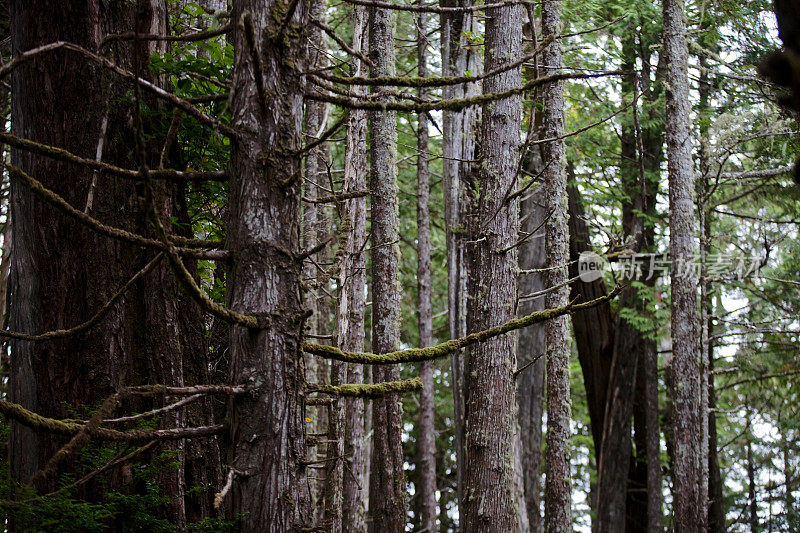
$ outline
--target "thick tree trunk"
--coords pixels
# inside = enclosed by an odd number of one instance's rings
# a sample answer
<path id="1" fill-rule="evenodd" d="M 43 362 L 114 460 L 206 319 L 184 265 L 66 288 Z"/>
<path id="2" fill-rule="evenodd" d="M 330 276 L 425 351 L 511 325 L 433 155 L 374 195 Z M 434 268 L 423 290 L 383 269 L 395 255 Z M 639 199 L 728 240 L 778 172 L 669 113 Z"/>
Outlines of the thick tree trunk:
<path id="1" fill-rule="evenodd" d="M 546 444 L 545 529 L 549 532 L 566 532 L 571 530 L 571 495 L 570 434 L 571 407 L 570 402 L 569 359 L 570 354 L 568 317 L 562 316 L 546 322 L 547 433 Z M 546 264 L 548 269 L 545 282 L 549 288 L 564 284 L 567 279 L 567 265 L 569 257 L 569 238 L 567 202 L 567 182 L 565 168 L 565 146 L 563 140 L 555 140 L 544 145 L 543 158 L 547 168 L 544 174 L 545 205 L 552 211 L 545 225 L 546 241 Z M 546 138 L 559 138 L 564 132 L 564 102 L 562 82 L 551 82 L 544 86 L 543 95 L 544 110 L 542 136 Z M 560 35 L 561 29 L 560 3 L 556 0 L 545 0 L 542 5 L 542 32 L 544 37 Z M 561 42 L 555 39 L 543 52 L 543 63 L 551 67 L 549 74 L 557 73 L 562 64 Z M 567 305 L 569 289 L 566 285 L 547 294 L 546 307 L 551 308 Z"/>
<path id="2" fill-rule="evenodd" d="M 517 201 L 506 202 L 507 191 L 513 191 L 517 182 L 521 101 L 517 95 L 489 103 L 483 107 L 479 142 L 481 164 L 474 177 L 477 196 L 473 201 L 471 243 L 468 248 L 472 270 L 469 277 L 468 330 L 474 332 L 500 324 L 516 317 L 518 209 Z M 516 531 L 519 525 L 514 490 L 516 413 L 514 371 L 516 367 L 516 335 L 505 335 L 471 348 L 466 377 L 466 471 L 463 528 L 467 531 Z M 522 9 L 519 5 L 492 9 L 487 12 L 485 70 L 498 68 L 520 56 L 522 36 Z M 496 92 L 518 86 L 521 82 L 520 69 L 516 68 L 484 80 L 484 93 Z"/>
<path id="3" fill-rule="evenodd" d="M 396 175 L 396 115 L 393 111 L 369 112 L 370 146 L 370 165 L 372 284 L 372 348 L 375 353 L 385 353 L 399 349 L 400 320 L 398 191 Z M 401 432 L 401 405 L 397 394 L 390 394 L 373 401 L 373 446 L 370 476 L 369 531 L 385 531 L 396 533 L 405 532 L 406 488 Z M 393 14 L 391 10 L 369 7 L 369 51 L 374 67 L 371 72 L 372 77 L 394 75 Z M 373 383 L 399 379 L 400 370 L 397 364 L 373 367 Z"/>
<path id="4" fill-rule="evenodd" d="M 695 531 L 704 521 L 705 509 L 699 509 L 701 479 L 700 448 L 696 433 L 700 423 L 700 385 L 698 359 L 700 355 L 698 337 L 696 303 L 697 278 L 693 268 L 695 246 L 694 191 L 694 177 L 691 154 L 686 30 L 683 0 L 665 0 L 663 7 L 664 52 L 667 64 L 666 85 L 667 102 L 666 121 L 669 186 L 671 278 L 671 298 L 672 304 L 671 327 L 673 357 L 670 367 L 672 387 L 669 392 L 673 403 L 674 470 L 673 489 L 675 524 L 676 532 Z"/>
<path id="5" fill-rule="evenodd" d="M 464 242 L 465 228 L 462 210 L 466 204 L 464 183 L 475 155 L 475 136 L 474 129 L 478 113 L 477 107 L 469 107 L 461 111 L 444 110 L 442 114 L 442 144 L 448 288 L 448 326 L 451 340 L 466 335 L 467 272 Z M 460 76 L 469 71 L 475 74 L 479 72 L 478 56 L 472 47 L 466 45 L 466 32 L 475 30 L 475 22 L 471 12 L 459 13 L 445 13 L 440 16 L 441 36 L 442 73 L 445 76 Z M 451 355 L 451 368 L 454 408 L 454 445 L 456 457 L 457 498 L 460 507 L 464 499 L 464 469 L 466 461 L 464 451 L 464 373 L 467 363 L 466 352 L 462 350 Z M 461 85 L 451 85 L 443 87 L 443 97 L 448 99 L 468 97 L 477 94 L 479 90 L 477 82 Z M 472 6 L 472 0 L 440 0 L 441 6 Z"/>
<path id="6" fill-rule="evenodd" d="M 32 333 L 71 327 L 88 319 L 103 290 L 91 290 L 92 286 L 113 290 L 120 275 L 107 279 L 103 264 L 117 262 L 116 252 L 123 254 L 122 246 L 91 234 L 88 230 L 37 199 L 32 193 L 12 178 L 10 204 L 15 263 L 11 274 L 10 329 Z M 62 148 L 86 158 L 94 158 L 101 131 L 103 100 L 100 92 L 102 73 L 77 54 L 59 52 L 43 55 L 16 68 L 12 74 L 12 132 L 18 136 Z M 60 418 L 67 416 L 65 406 L 77 407 L 98 402 L 115 388 L 123 355 L 105 352 L 100 359 L 100 345 L 115 346 L 113 334 L 104 339 L 98 334 L 89 343 L 75 337 L 46 343 L 12 342 L 9 399 L 44 416 Z M 100 2 L 16 2 L 10 3 L 12 44 L 15 55 L 54 41 L 70 41 L 91 50 L 98 50 L 100 37 Z M 11 162 L 77 207 L 84 208 L 92 179 L 92 172 L 12 148 Z M 36 432 L 13 423 L 10 438 L 11 475 L 15 481 L 28 484 L 63 442 L 62 438 Z M 109 330 L 118 328 L 124 311 L 116 311 L 104 323 Z M 54 478 L 37 488 L 49 492 L 55 488 Z M 99 258 L 102 262 L 93 270 L 89 265 L 89 257 Z"/>
<path id="7" fill-rule="evenodd" d="M 309 497 L 304 460 L 306 456 L 301 343 L 304 321 L 300 290 L 300 264 L 292 254 L 299 253 L 300 160 L 292 152 L 300 148 L 303 94 L 302 73 L 305 67 L 305 43 L 306 5 L 301 2 L 287 15 L 287 3 L 245 0 L 233 2 L 234 80 L 232 103 L 232 124 L 241 134 L 232 147 L 230 196 L 231 216 L 227 247 L 235 252 L 227 295 L 232 309 L 261 318 L 258 330 L 236 325 L 231 330 L 232 383 L 254 387 L 254 391 L 233 401 L 231 413 L 232 467 L 237 473 L 232 495 L 231 515 L 241 518 L 241 530 L 284 532 L 310 526 Z"/>
<path id="8" fill-rule="evenodd" d="M 189 298 L 176 297 L 177 287 L 166 263 L 161 264 L 105 317 L 102 327 L 69 339 L 43 344 L 17 343 L 13 349 L 11 398 L 46 416 L 65 417 L 64 407 L 94 406 L 120 386 L 152 382 L 178 386 L 184 383 L 184 354 L 188 365 L 205 366 L 201 315 Z M 14 226 L 17 243 L 13 278 L 12 329 L 36 332 L 68 327 L 87 320 L 151 255 L 136 249 L 94 234 L 40 204 L 15 183 L 13 187 L 11 214 L 25 226 Z M 14 72 L 12 83 L 18 96 L 14 101 L 12 124 L 17 135 L 62 148 L 91 159 L 99 158 L 124 167 L 135 167 L 137 162 L 123 146 L 131 146 L 130 125 L 135 108 L 119 97 L 127 89 L 76 54 L 59 52 L 40 57 Z M 14 48 L 19 52 L 55 40 L 70 41 L 95 51 L 103 34 L 132 30 L 166 34 L 166 13 L 163 1 L 143 1 L 129 6 L 62 3 L 57 10 L 50 6 L 14 5 Z M 111 225 L 148 233 L 150 227 L 138 205 L 135 184 L 93 174 L 82 169 L 14 150 L 13 160 L 23 169 L 66 198 L 72 205 Z M 12 472 L 19 481 L 27 482 L 49 459 L 61 440 L 15 428 L 12 435 Z M 181 529 L 186 522 L 183 442 L 166 445 L 177 453 L 180 467 L 159 472 L 160 491 L 171 500 L 161 515 Z M 148 78 L 147 62 L 152 52 L 163 51 L 164 43 L 117 44 L 111 51 L 117 63 Z M 155 199 L 164 219 L 178 214 L 173 184 L 157 184 Z M 186 415 L 178 411 L 162 419 L 162 428 L 183 424 Z M 39 488 L 53 489 L 56 476 L 41 481 Z M 216 463 L 210 453 L 205 459 L 207 472 L 212 472 Z M 41 91 L 41 87 L 58 87 L 57 95 Z M 38 230 L 44 220 L 49 221 L 45 231 Z M 154 156 L 148 163 L 158 165 Z"/>
<path id="9" fill-rule="evenodd" d="M 417 247 L 418 263 L 417 272 L 418 294 L 418 326 L 420 347 L 427 347 L 433 345 L 431 295 L 431 251 L 429 203 L 430 187 L 428 165 L 429 153 L 428 140 L 428 122 L 426 114 L 420 112 L 418 116 L 417 133 L 417 177 L 418 183 L 417 206 Z M 432 533 L 436 531 L 436 472 L 435 453 L 434 402 L 433 361 L 427 361 L 420 364 L 420 374 L 423 384 L 419 402 L 419 419 L 417 449 L 418 459 L 419 505 L 421 512 L 421 531 Z M 426 13 L 420 12 L 417 18 L 417 56 L 419 77 L 427 77 L 427 63 Z M 418 97 L 425 99 L 428 95 L 426 89 L 420 89 Z"/>
<path id="10" fill-rule="evenodd" d="M 345 202 L 342 224 L 349 224 L 350 230 L 346 247 L 346 255 L 340 274 L 343 278 L 338 285 L 340 289 L 336 325 L 336 338 L 342 350 L 359 351 L 364 350 L 364 320 L 366 304 L 366 255 L 362 247 L 366 237 L 366 198 L 357 198 Z M 366 505 L 369 492 L 366 461 L 369 448 L 365 442 L 365 416 L 364 399 L 348 398 L 345 403 L 346 411 L 344 434 L 344 453 L 346 462 L 343 484 L 343 501 L 342 520 L 352 531 L 361 532 L 366 529 Z M 366 111 L 354 109 L 350 111 L 347 125 L 343 190 L 365 190 L 367 186 L 367 149 L 366 142 L 367 122 Z M 362 6 L 353 6 L 353 49 L 359 51 L 365 50 L 368 38 L 366 8 Z M 350 364 L 347 371 L 347 383 L 364 383 L 364 369 L 362 365 Z M 364 76 L 364 67 L 360 59 L 352 57 L 352 76 Z M 364 89 L 355 85 L 350 91 L 355 95 L 364 95 Z"/>

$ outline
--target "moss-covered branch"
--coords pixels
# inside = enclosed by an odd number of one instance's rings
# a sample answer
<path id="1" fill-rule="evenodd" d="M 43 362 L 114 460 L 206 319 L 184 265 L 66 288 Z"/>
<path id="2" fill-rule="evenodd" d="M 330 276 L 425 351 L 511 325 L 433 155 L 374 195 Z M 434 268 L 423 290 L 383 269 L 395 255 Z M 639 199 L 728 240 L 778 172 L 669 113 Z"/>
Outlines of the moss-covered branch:
<path id="1" fill-rule="evenodd" d="M 384 354 L 377 354 L 366 352 L 345 352 L 335 347 L 331 346 L 308 343 L 303 343 L 303 350 L 308 353 L 326 358 L 352 363 L 367 364 L 389 364 L 418 362 L 442 358 L 470 345 L 485 341 L 497 336 L 563 315 L 572 313 L 599 305 L 613 299 L 622 289 L 618 286 L 608 295 L 583 303 L 572 302 L 565 306 L 557 308 L 534 312 L 527 316 L 512 320 L 501 325 L 457 339 L 452 340 L 427 348 L 415 348 L 397 351 Z"/>
<path id="2" fill-rule="evenodd" d="M 421 390 L 422 384 L 420 377 L 416 377 L 405 380 L 378 383 L 374 384 L 345 384 L 337 386 L 329 385 L 321 385 L 313 388 L 308 392 L 316 392 L 344 397 L 367 398 L 371 399 L 383 397 L 388 394 L 397 393 L 403 393 Z"/>
<path id="3" fill-rule="evenodd" d="M 444 86 L 478 82 L 489 77 L 511 70 L 536 57 L 546 45 L 553 41 L 553 36 L 548 36 L 540 44 L 536 50 L 524 55 L 518 59 L 503 66 L 478 75 L 466 76 L 423 77 L 405 76 L 383 76 L 375 77 L 349 76 L 345 77 L 328 74 L 324 71 L 314 72 L 310 74 L 330 82 L 348 85 L 378 86 L 413 87 L 419 88 Z"/>
<path id="4" fill-rule="evenodd" d="M 70 205 L 64 198 L 47 188 L 43 184 L 14 165 L 7 164 L 5 165 L 13 179 L 17 180 L 50 205 L 63 213 L 75 219 L 85 226 L 99 233 L 115 239 L 124 241 L 147 248 L 168 252 L 168 246 L 157 240 L 148 238 L 138 234 L 104 224 L 98 220 Z M 172 248 L 180 254 L 189 257 L 221 260 L 228 258 L 228 252 L 224 250 L 207 251 L 193 248 Z M 190 239 L 183 239 L 176 236 L 174 240 L 183 243 L 189 243 L 193 247 L 200 245 L 204 247 L 217 247 L 220 243 Z"/>
<path id="5" fill-rule="evenodd" d="M 595 78 L 622 74 L 622 71 L 608 71 L 597 73 L 562 73 L 546 76 L 532 80 L 518 87 L 495 93 L 480 94 L 472 97 L 455 99 L 449 99 L 417 103 L 389 102 L 343 97 L 313 92 L 306 94 L 306 99 L 326 102 L 350 109 L 361 109 L 375 111 L 393 111 L 415 113 L 439 110 L 457 111 L 471 106 L 480 105 L 527 92 L 536 87 L 561 80 Z"/>
<path id="6" fill-rule="evenodd" d="M 96 428 L 89 431 L 91 437 L 103 440 L 118 441 L 178 440 L 179 439 L 215 435 L 224 431 L 225 425 L 216 425 L 188 428 L 177 428 L 158 430 L 139 430 L 121 431 L 104 428 Z M 0 399 L 0 413 L 10 419 L 20 423 L 32 429 L 68 436 L 75 435 L 84 430 L 85 425 L 73 422 L 66 422 L 61 420 L 45 417 L 26 409 L 20 405 Z"/>
<path id="7" fill-rule="evenodd" d="M 59 161 L 72 163 L 120 177 L 133 180 L 142 180 L 140 171 L 118 167 L 102 161 L 80 157 L 62 148 L 40 143 L 0 131 L 0 142 L 21 149 Z M 157 179 L 165 179 L 182 182 L 189 181 L 227 181 L 227 174 L 223 171 L 202 172 L 196 171 L 180 171 L 172 169 L 160 169 L 151 171 L 151 177 Z"/>

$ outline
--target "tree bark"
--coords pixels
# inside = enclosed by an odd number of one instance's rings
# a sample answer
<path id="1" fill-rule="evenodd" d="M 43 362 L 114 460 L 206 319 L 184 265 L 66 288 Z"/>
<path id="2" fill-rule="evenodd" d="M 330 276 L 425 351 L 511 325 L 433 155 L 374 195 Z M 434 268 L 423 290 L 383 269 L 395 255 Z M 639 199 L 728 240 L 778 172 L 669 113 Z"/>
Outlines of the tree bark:
<path id="1" fill-rule="evenodd" d="M 417 206 L 417 245 L 418 265 L 417 270 L 419 347 L 427 347 L 433 345 L 431 295 L 431 251 L 429 203 L 430 189 L 428 162 L 429 156 L 428 121 L 425 112 L 417 115 L 417 177 L 418 183 Z M 419 419 L 417 447 L 419 476 L 419 504 L 421 512 L 421 531 L 432 533 L 436 531 L 436 480 L 434 412 L 435 406 L 433 374 L 434 365 L 433 361 L 427 361 L 420 364 L 420 375 L 423 385 L 419 402 Z M 420 12 L 417 18 L 417 47 L 418 77 L 427 77 L 427 62 L 426 13 Z M 427 96 L 427 92 L 424 88 L 419 90 L 419 97 L 424 100 Z"/>
<path id="2" fill-rule="evenodd" d="M 519 422 L 522 441 L 522 466 L 525 490 L 525 503 L 531 531 L 537 533 L 543 530 L 541 511 L 542 453 L 542 427 L 544 402 L 545 350 L 545 324 L 537 324 L 521 330 L 518 335 L 518 368 L 524 369 L 517 378 L 517 397 L 519 405 Z M 519 281 L 519 294 L 522 299 L 519 304 L 518 315 L 522 316 L 544 309 L 544 296 L 524 300 L 525 295 L 536 293 L 545 288 L 543 272 L 524 272 Z M 545 266 L 544 233 L 539 229 L 539 233 L 530 237 L 520 248 L 519 263 L 521 271 L 540 269 Z M 548 213 L 539 193 L 521 202 L 522 238 L 541 227 Z M 538 149 L 534 149 L 530 155 L 531 161 L 537 161 L 528 165 L 531 175 L 537 175 L 543 167 Z"/>
<path id="3" fill-rule="evenodd" d="M 400 329 L 398 191 L 396 175 L 396 113 L 387 111 L 368 113 L 371 143 L 370 148 L 370 163 L 372 286 L 372 347 L 375 354 L 398 350 Z M 369 531 L 385 531 L 399 533 L 405 531 L 406 487 L 401 432 L 401 407 L 397 393 L 373 400 L 373 451 L 370 474 Z M 369 54 L 374 66 L 371 70 L 372 77 L 393 75 L 395 71 L 393 39 L 393 13 L 387 9 L 369 7 Z M 399 379 L 399 367 L 395 365 L 381 365 L 373 367 L 373 383 Z M 378 99 L 389 99 L 387 95 Z"/>
<path id="4" fill-rule="evenodd" d="M 305 47 L 306 5 L 301 2 L 290 12 L 288 3 L 238 0 L 233 3 L 234 81 L 232 101 L 232 124 L 241 134 L 232 147 L 230 192 L 231 220 L 226 248 L 235 250 L 228 290 L 229 306 L 239 312 L 258 316 L 261 323 L 257 330 L 238 325 L 231 328 L 232 383 L 254 387 L 254 392 L 236 398 L 231 409 L 232 468 L 237 472 L 232 494 L 231 516 L 241 517 L 241 531 L 281 532 L 310 527 L 309 496 L 304 460 L 306 456 L 301 342 L 304 324 L 300 285 L 300 264 L 292 254 L 299 253 L 300 160 L 293 152 L 301 147 L 303 89 L 302 74 L 305 69 Z"/>
<path id="5" fill-rule="evenodd" d="M 350 225 L 344 263 L 340 273 L 343 278 L 337 285 L 341 288 L 336 324 L 336 337 L 342 350 L 359 351 L 364 350 L 364 320 L 366 304 L 366 256 L 362 246 L 366 239 L 366 198 L 356 198 L 345 202 L 342 224 Z M 366 529 L 366 503 L 368 495 L 366 461 L 369 448 L 365 443 L 365 400 L 349 397 L 345 402 L 346 410 L 344 441 L 345 468 L 350 470 L 344 473 L 342 522 L 354 531 L 361 532 Z M 367 151 L 366 142 L 367 122 L 366 111 L 351 109 L 347 125 L 343 190 L 365 190 L 367 186 Z M 368 38 L 366 8 L 362 6 L 353 6 L 353 34 L 352 49 L 359 51 L 366 50 Z M 364 365 L 350 364 L 347 371 L 347 383 L 364 383 Z M 352 59 L 352 76 L 364 76 L 364 64 L 355 55 Z M 350 91 L 355 97 L 365 94 L 363 87 L 353 86 Z"/>
<path id="6" fill-rule="evenodd" d="M 571 416 L 569 370 L 569 337 L 568 318 L 563 316 L 547 322 L 545 331 L 546 341 L 547 423 L 545 505 L 546 530 L 553 533 L 571 531 L 571 500 L 570 425 Z M 554 287 L 566 283 L 569 254 L 569 238 L 567 202 L 567 183 L 565 169 L 565 146 L 563 140 L 556 140 L 544 145 L 543 158 L 547 168 L 544 174 L 545 205 L 552 211 L 545 225 L 546 243 L 547 287 Z M 547 138 L 559 138 L 564 132 L 564 106 L 563 83 L 558 81 L 546 84 L 543 88 L 544 115 L 542 137 Z M 545 0 L 542 5 L 542 32 L 544 37 L 560 35 L 561 29 L 560 3 L 556 0 Z M 556 39 L 546 47 L 542 55 L 543 63 L 551 67 L 551 74 L 557 73 L 562 65 L 562 54 L 560 41 Z M 564 286 L 547 294 L 545 307 L 552 308 L 567 305 L 569 288 Z"/>
<path id="7" fill-rule="evenodd" d="M 455 339 L 466 335 L 467 274 L 464 239 L 466 233 L 462 210 L 465 204 L 465 182 L 475 155 L 475 138 L 474 129 L 479 111 L 475 106 L 458 111 L 446 110 L 442 111 L 442 144 L 448 288 L 448 326 L 450 338 Z M 466 42 L 466 33 L 475 30 L 475 20 L 470 12 L 460 13 L 444 13 L 440 16 L 441 36 L 442 72 L 443 76 L 460 76 L 469 71 L 475 73 L 479 72 L 478 55 Z M 464 451 L 464 380 L 467 361 L 466 351 L 462 350 L 451 355 L 451 376 L 454 406 L 454 445 L 456 457 L 457 498 L 460 507 L 464 500 L 464 470 L 466 462 Z M 443 87 L 443 97 L 447 99 L 468 97 L 477 94 L 479 90 L 477 82 L 460 85 L 450 85 Z M 442 7 L 472 6 L 472 0 L 439 0 Z"/>
<path id="8" fill-rule="evenodd" d="M 516 200 L 507 202 L 506 195 L 516 187 L 519 161 L 521 102 L 520 96 L 511 96 L 483 106 L 479 143 L 481 165 L 474 176 L 471 242 L 468 248 L 472 270 L 469 277 L 468 327 L 470 332 L 483 330 L 516 317 L 517 269 L 518 204 Z M 516 531 L 519 526 L 514 496 L 516 409 L 515 399 L 516 335 L 506 335 L 471 348 L 466 376 L 466 472 L 463 528 L 467 531 Z M 486 25 L 485 70 L 495 69 L 520 56 L 522 36 L 522 7 L 517 5 L 488 10 Z M 522 82 L 519 67 L 486 79 L 483 84 L 484 93 L 496 92 L 517 86 Z"/>
<path id="9" fill-rule="evenodd" d="M 675 524 L 676 532 L 695 531 L 704 522 L 705 509 L 699 509 L 701 476 L 700 449 L 696 433 L 700 423 L 700 384 L 698 363 L 699 351 L 696 304 L 697 278 L 693 268 L 694 258 L 695 226 L 693 196 L 695 180 L 692 165 L 690 135 L 686 29 L 683 0 L 665 0 L 663 7 L 664 54 L 666 58 L 666 93 L 667 97 L 666 122 L 669 186 L 671 281 L 671 299 L 672 303 L 671 326 L 673 357 L 669 370 L 672 374 L 670 394 L 673 402 L 674 473 L 673 488 Z"/>

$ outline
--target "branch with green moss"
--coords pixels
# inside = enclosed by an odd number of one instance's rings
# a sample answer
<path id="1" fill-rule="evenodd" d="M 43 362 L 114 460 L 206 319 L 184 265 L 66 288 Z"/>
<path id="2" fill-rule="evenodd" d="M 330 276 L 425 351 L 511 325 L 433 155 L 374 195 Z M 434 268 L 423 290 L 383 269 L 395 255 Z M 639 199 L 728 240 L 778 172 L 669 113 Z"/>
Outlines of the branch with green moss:
<path id="1" fill-rule="evenodd" d="M 555 37 L 551 35 L 546 37 L 534 51 L 524 55 L 517 60 L 479 75 L 469 76 L 422 77 L 406 76 L 388 76 L 374 77 L 352 76 L 345 77 L 328 74 L 323 71 L 309 72 L 314 76 L 330 82 L 348 85 L 378 86 L 413 87 L 418 88 L 437 87 L 478 82 L 490 77 L 509 71 L 536 57 L 543 49 L 553 41 Z"/>
<path id="2" fill-rule="evenodd" d="M 143 178 L 138 170 L 125 169 L 100 161 L 81 157 L 61 148 L 36 142 L 31 140 L 19 137 L 9 133 L 0 132 L 0 141 L 10 146 L 48 157 L 55 160 L 84 166 L 96 171 L 103 172 L 126 179 L 139 180 Z M 181 182 L 190 181 L 224 181 L 228 180 L 226 172 L 222 171 L 203 172 L 199 171 L 180 171 L 172 169 L 164 169 L 151 171 L 151 177 L 158 179 L 164 179 Z"/>
<path id="3" fill-rule="evenodd" d="M 87 214 L 73 207 L 64 198 L 47 188 L 43 184 L 14 165 L 5 164 L 11 176 L 46 202 L 63 213 L 75 219 L 85 226 L 99 233 L 115 239 L 125 241 L 140 246 L 167 252 L 167 246 L 158 240 L 152 239 L 118 228 L 106 225 Z M 227 259 L 229 254 L 226 250 L 202 250 L 194 248 L 178 247 L 172 247 L 180 254 L 188 257 L 218 260 Z M 189 239 L 184 239 L 176 236 L 174 242 L 190 243 L 194 247 L 200 245 L 204 247 L 215 247 L 222 243 Z"/>
<path id="4" fill-rule="evenodd" d="M 153 430 L 138 430 L 120 431 L 100 427 L 88 431 L 91 437 L 103 440 L 133 442 L 138 441 L 161 440 L 176 440 L 188 438 L 211 436 L 222 433 L 225 429 L 225 424 L 207 426 Z M 26 409 L 20 405 L 0 399 L 0 413 L 7 418 L 20 423 L 32 429 L 68 436 L 75 435 L 84 430 L 85 425 L 73 422 L 68 422 L 43 416 Z"/>
<path id="5" fill-rule="evenodd" d="M 325 102 L 351 109 L 361 109 L 373 111 L 392 111 L 416 113 L 438 110 L 444 110 L 457 111 L 472 106 L 481 105 L 512 96 L 524 93 L 544 84 L 562 80 L 577 79 L 588 79 L 623 74 L 623 71 L 616 70 L 596 73 L 560 73 L 542 77 L 530 81 L 520 86 L 502 92 L 479 94 L 473 97 L 454 99 L 446 99 L 429 102 L 413 103 L 376 101 L 372 100 L 350 98 L 310 92 L 305 95 L 307 99 L 317 101 Z"/>
<path id="6" fill-rule="evenodd" d="M 416 377 L 405 380 L 378 383 L 374 384 L 345 384 L 336 386 L 330 385 L 320 385 L 312 388 L 307 392 L 315 392 L 344 397 L 362 398 L 371 399 L 379 398 L 391 394 L 398 394 L 417 391 L 422 389 L 422 383 L 420 377 Z"/>
<path id="7" fill-rule="evenodd" d="M 163 254 L 159 253 L 144 267 L 140 270 L 120 289 L 109 299 L 103 307 L 99 310 L 87 321 L 74 327 L 67 329 L 53 330 L 38 334 L 27 334 L 14 331 L 0 330 L 0 337 L 18 340 L 37 342 L 46 341 L 68 337 L 82 332 L 91 328 L 99 322 L 122 296 L 137 282 L 155 267 L 158 262 L 162 259 Z"/>
<path id="8" fill-rule="evenodd" d="M 347 3 L 369 7 L 401 11 L 439 13 L 439 14 L 452 13 L 468 13 L 510 6 L 528 4 L 534 6 L 537 4 L 528 0 L 504 0 L 497 2 L 464 6 L 413 5 L 407 4 L 398 4 L 373 0 L 346 0 Z"/>
<path id="9" fill-rule="evenodd" d="M 527 316 L 512 320 L 501 325 L 482 331 L 470 334 L 464 337 L 444 342 L 428 348 L 414 348 L 381 354 L 377 354 L 366 352 L 346 352 L 332 346 L 309 343 L 303 343 L 303 350 L 307 353 L 330 359 L 351 363 L 368 364 L 390 364 L 419 362 L 437 359 L 450 355 L 465 347 L 538 323 L 586 309 L 608 302 L 619 294 L 622 288 L 618 285 L 611 293 L 585 303 L 575 303 L 574 301 L 563 307 L 534 312 Z"/>

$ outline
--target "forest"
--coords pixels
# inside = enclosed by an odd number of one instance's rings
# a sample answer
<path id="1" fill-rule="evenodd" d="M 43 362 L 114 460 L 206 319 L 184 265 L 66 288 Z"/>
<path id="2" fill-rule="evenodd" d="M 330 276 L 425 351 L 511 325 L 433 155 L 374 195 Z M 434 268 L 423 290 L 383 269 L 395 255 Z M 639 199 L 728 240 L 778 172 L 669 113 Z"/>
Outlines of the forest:
<path id="1" fill-rule="evenodd" d="M 48 532 L 647 532 L 800 531 L 800 168 L 795 164 L 800 136 L 800 3 L 796 0 L 179 0 L 0 0 L 0 244 L 0 438 L 0 511 L 3 531 Z"/>

